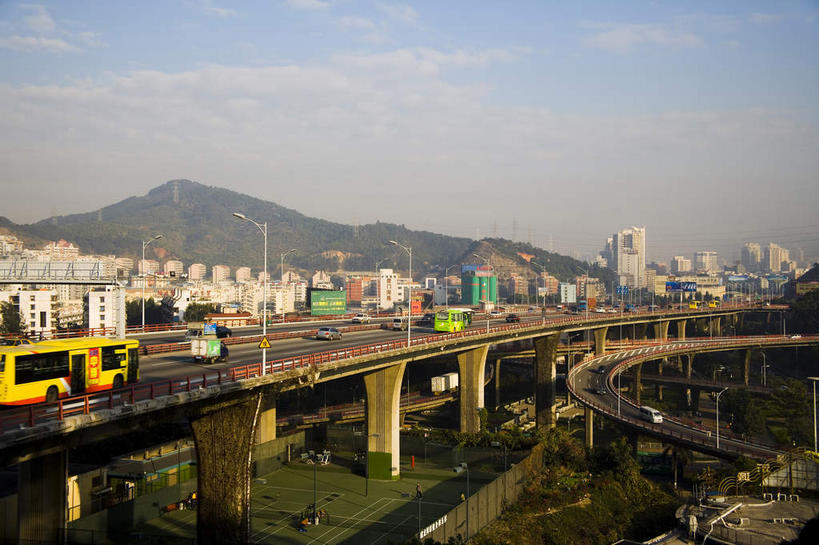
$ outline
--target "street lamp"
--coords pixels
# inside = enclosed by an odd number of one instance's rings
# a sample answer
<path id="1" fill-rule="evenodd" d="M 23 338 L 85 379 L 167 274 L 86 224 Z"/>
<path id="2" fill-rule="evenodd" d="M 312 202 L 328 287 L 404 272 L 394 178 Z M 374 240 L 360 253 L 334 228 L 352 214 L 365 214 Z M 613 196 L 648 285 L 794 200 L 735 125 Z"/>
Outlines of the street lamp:
<path id="1" fill-rule="evenodd" d="M 817 417 L 816 394 L 816 381 L 819 380 L 819 377 L 806 377 L 813 382 L 813 392 L 814 426 L 814 453 L 818 452 L 817 451 Z"/>
<path id="2" fill-rule="evenodd" d="M 456 264 L 445 268 L 445 274 L 444 278 L 445 284 L 445 308 L 449 309 L 448 308 L 448 271 L 453 268 L 459 266 Z"/>
<path id="3" fill-rule="evenodd" d="M 141 315 L 142 330 L 144 333 L 145 325 L 145 284 L 147 275 L 145 269 L 145 251 L 146 247 L 154 241 L 159 239 L 163 237 L 163 234 L 159 234 L 146 241 L 142 241 L 142 304 Z"/>
<path id="4" fill-rule="evenodd" d="M 389 243 L 399 247 L 406 251 L 409 257 L 409 278 L 408 301 L 407 337 L 407 346 L 409 349 L 411 342 L 412 309 L 412 248 L 403 245 L 394 240 L 390 240 Z"/>
<path id="5" fill-rule="evenodd" d="M 283 266 L 284 262 L 284 257 L 289 254 L 298 250 L 294 248 L 280 254 L 281 260 L 281 268 L 282 286 L 283 289 L 284 285 L 284 270 Z M 282 290 L 282 313 L 281 311 L 282 318 L 282 324 L 285 320 L 285 312 L 284 308 L 283 299 L 284 292 Z"/>
<path id="6" fill-rule="evenodd" d="M 263 275 L 263 326 L 262 335 L 266 340 L 267 312 L 267 286 L 268 282 L 267 269 L 267 245 L 268 235 L 267 222 L 261 224 L 247 217 L 243 213 L 234 212 L 233 216 L 245 221 L 247 221 L 255 225 L 263 235 L 264 252 Z M 262 375 L 266 374 L 265 372 L 266 352 L 267 348 L 262 348 Z"/>
<path id="7" fill-rule="evenodd" d="M 529 262 L 536 266 L 541 270 L 544 287 L 543 304 L 543 308 L 545 308 L 546 304 L 545 302 L 546 294 L 545 266 L 539 264 L 539 263 L 532 261 Z M 542 323 L 545 324 L 545 315 L 542 310 Z M 537 281 L 536 283 L 536 291 L 537 289 Z"/>
<path id="8" fill-rule="evenodd" d="M 722 393 L 730 389 L 727 387 L 722 390 L 716 395 L 716 448 L 719 449 L 719 399 Z"/>
<path id="9" fill-rule="evenodd" d="M 767 363 L 766 359 L 766 355 L 763 350 L 761 353 L 763 358 L 762 373 L 762 385 L 765 386 L 767 385 L 766 376 L 766 370 L 768 366 Z"/>

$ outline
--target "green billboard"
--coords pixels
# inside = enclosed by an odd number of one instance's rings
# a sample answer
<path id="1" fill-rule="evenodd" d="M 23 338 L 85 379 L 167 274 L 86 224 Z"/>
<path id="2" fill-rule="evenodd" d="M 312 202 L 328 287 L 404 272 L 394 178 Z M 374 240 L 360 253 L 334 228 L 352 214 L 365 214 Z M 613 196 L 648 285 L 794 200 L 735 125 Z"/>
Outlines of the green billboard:
<path id="1" fill-rule="evenodd" d="M 311 311 L 311 315 L 315 316 L 324 315 L 337 315 L 346 313 L 346 291 L 322 291 L 312 290 L 310 304 Z"/>

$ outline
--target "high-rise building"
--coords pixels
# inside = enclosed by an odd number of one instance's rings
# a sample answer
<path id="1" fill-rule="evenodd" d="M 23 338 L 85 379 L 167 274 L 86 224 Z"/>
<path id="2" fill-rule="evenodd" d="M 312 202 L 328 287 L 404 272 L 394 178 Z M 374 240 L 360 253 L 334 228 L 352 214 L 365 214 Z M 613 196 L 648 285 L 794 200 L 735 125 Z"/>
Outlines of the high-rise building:
<path id="1" fill-rule="evenodd" d="M 644 227 L 633 227 L 615 233 L 607 243 L 606 248 L 601 254 L 608 262 L 609 267 L 617 272 L 620 284 L 636 288 L 645 287 L 645 267 L 646 263 L 645 244 L 646 231 Z M 610 254 L 610 259 L 606 256 Z"/>
<path id="2" fill-rule="evenodd" d="M 741 251 L 741 263 L 747 272 L 759 272 L 762 258 L 762 253 L 760 245 L 757 243 L 745 243 Z"/>
<path id="3" fill-rule="evenodd" d="M 189 266 L 188 270 L 189 280 L 195 281 L 204 279 L 204 278 L 207 273 L 207 269 L 205 265 L 200 263 L 194 263 Z"/>
<path id="4" fill-rule="evenodd" d="M 235 276 L 236 282 L 246 282 L 250 281 L 251 277 L 251 268 L 244 266 L 246 267 L 241 267 L 237 268 L 235 272 Z"/>
<path id="5" fill-rule="evenodd" d="M 214 283 L 224 281 L 229 279 L 230 273 L 230 267 L 225 265 L 214 265 L 212 268 L 212 280 Z"/>
<path id="6" fill-rule="evenodd" d="M 767 272 L 779 272 L 783 270 L 783 262 L 788 262 L 790 259 L 788 250 L 770 242 L 764 249 L 764 267 Z M 786 271 L 788 267 L 786 263 L 785 267 Z"/>
<path id="7" fill-rule="evenodd" d="M 158 261 L 150 259 L 146 259 L 144 260 L 139 260 L 138 265 L 138 271 L 139 275 L 155 274 L 159 272 L 160 268 L 160 265 Z"/>
<path id="8" fill-rule="evenodd" d="M 718 267 L 717 262 L 717 252 L 713 251 L 696 251 L 694 255 L 694 267 L 697 272 L 704 272 L 708 273 L 712 272 L 716 272 Z"/>
<path id="9" fill-rule="evenodd" d="M 183 274 L 184 270 L 184 266 L 182 262 L 178 260 L 169 260 L 164 263 L 163 268 L 163 272 L 169 276 L 173 275 L 174 276 L 179 277 Z"/>
<path id="10" fill-rule="evenodd" d="M 380 269 L 378 279 L 378 308 L 382 310 L 391 309 L 399 299 L 398 286 L 398 275 L 391 269 Z"/>
<path id="11" fill-rule="evenodd" d="M 683 273 L 690 272 L 692 268 L 691 260 L 686 258 L 683 256 L 674 256 L 671 263 L 671 270 L 672 274 L 678 274 Z"/>

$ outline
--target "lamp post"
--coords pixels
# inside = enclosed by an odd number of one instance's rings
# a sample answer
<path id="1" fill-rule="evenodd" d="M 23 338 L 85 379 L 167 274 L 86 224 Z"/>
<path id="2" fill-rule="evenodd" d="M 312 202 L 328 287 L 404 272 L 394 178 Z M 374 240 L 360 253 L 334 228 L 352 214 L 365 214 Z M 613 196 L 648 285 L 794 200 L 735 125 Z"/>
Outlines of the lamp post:
<path id="1" fill-rule="evenodd" d="M 452 265 L 450 266 L 445 268 L 445 274 L 444 278 L 445 284 L 445 308 L 449 309 L 448 308 L 448 271 L 459 265 Z"/>
<path id="2" fill-rule="evenodd" d="M 298 250 L 294 248 L 280 254 L 281 260 L 281 269 L 282 285 L 282 289 L 284 286 L 284 270 L 283 266 L 284 262 L 284 257 L 293 252 Z M 282 313 L 281 311 L 282 319 L 283 324 L 285 320 L 285 313 L 283 301 L 284 297 L 284 293 L 282 290 Z"/>
<path id="3" fill-rule="evenodd" d="M 806 377 L 813 382 L 813 392 L 814 426 L 814 453 L 818 452 L 817 451 L 817 416 L 816 393 L 816 381 L 819 380 L 819 377 Z"/>
<path id="4" fill-rule="evenodd" d="M 545 299 L 546 297 L 546 291 L 545 270 L 545 266 L 539 264 L 539 263 L 530 260 L 530 263 L 538 267 L 541 271 L 541 276 L 543 280 L 544 287 L 543 304 L 543 309 L 545 309 L 546 303 Z M 543 310 L 542 313 L 542 324 L 545 324 L 545 315 Z M 537 289 L 537 282 L 536 284 L 536 291 Z"/>
<path id="5" fill-rule="evenodd" d="M 263 319 L 263 329 L 262 334 L 266 339 L 267 313 L 267 286 L 268 282 L 267 269 L 267 245 L 268 235 L 267 222 L 261 224 L 247 217 L 243 213 L 234 212 L 233 216 L 245 221 L 247 221 L 255 225 L 263 235 L 264 252 L 263 275 L 263 311 L 262 315 Z M 262 348 L 262 375 L 266 374 L 265 372 L 266 352 L 266 348 Z"/>
<path id="6" fill-rule="evenodd" d="M 394 240 L 390 240 L 389 243 L 399 247 L 406 251 L 409 257 L 409 278 L 408 301 L 407 337 L 407 346 L 409 349 L 411 342 L 412 309 L 412 248 L 403 245 Z"/>
<path id="7" fill-rule="evenodd" d="M 762 374 L 762 385 L 766 387 L 766 372 L 767 366 L 766 355 L 763 350 L 761 353 L 763 357 Z"/>
<path id="8" fill-rule="evenodd" d="M 719 399 L 722 394 L 730 388 L 726 387 L 717 394 L 716 399 L 716 448 L 719 449 Z"/>
<path id="9" fill-rule="evenodd" d="M 621 413 L 621 408 L 620 403 L 622 394 L 621 393 L 621 389 L 620 380 L 621 372 L 618 371 L 617 377 L 618 383 L 617 387 L 618 391 L 617 404 L 617 408 L 618 418 L 620 417 Z"/>
<path id="10" fill-rule="evenodd" d="M 154 241 L 159 239 L 163 237 L 163 234 L 159 234 L 146 241 L 142 241 L 142 295 L 141 316 L 141 320 L 142 330 L 144 333 L 145 323 L 145 284 L 147 275 L 145 269 L 145 251 L 146 247 Z"/>

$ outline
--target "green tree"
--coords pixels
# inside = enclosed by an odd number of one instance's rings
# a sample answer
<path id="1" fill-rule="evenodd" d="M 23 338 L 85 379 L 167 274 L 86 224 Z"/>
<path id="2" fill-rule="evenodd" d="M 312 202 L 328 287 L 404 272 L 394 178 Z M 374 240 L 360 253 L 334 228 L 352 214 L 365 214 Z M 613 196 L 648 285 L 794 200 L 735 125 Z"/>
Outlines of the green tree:
<path id="1" fill-rule="evenodd" d="M 758 401 L 753 398 L 747 389 L 743 388 L 736 390 L 730 390 L 726 392 L 722 398 L 722 408 L 731 423 L 731 429 L 736 433 L 744 437 L 760 433 L 764 428 L 764 418 Z"/>
<path id="2" fill-rule="evenodd" d="M 819 290 L 813 290 L 798 298 L 792 302 L 789 314 L 789 330 L 805 333 L 812 333 L 819 332 Z"/>
<path id="3" fill-rule="evenodd" d="M 2 302 L 0 305 L 0 317 L 2 318 L 2 322 L 0 325 L 0 333 L 8 335 L 19 335 L 25 332 L 25 325 L 20 314 L 12 303 L 8 302 Z"/>
<path id="4" fill-rule="evenodd" d="M 158 324 L 168 322 L 164 314 L 161 305 L 156 303 L 153 298 L 148 298 L 145 302 L 145 324 Z M 142 324 L 142 299 L 126 301 L 126 323 L 130 326 L 137 326 Z"/>
<path id="5" fill-rule="evenodd" d="M 203 321 L 206 314 L 212 313 L 216 312 L 216 307 L 214 304 L 192 303 L 186 307 L 184 317 L 186 322 L 190 322 Z"/>

